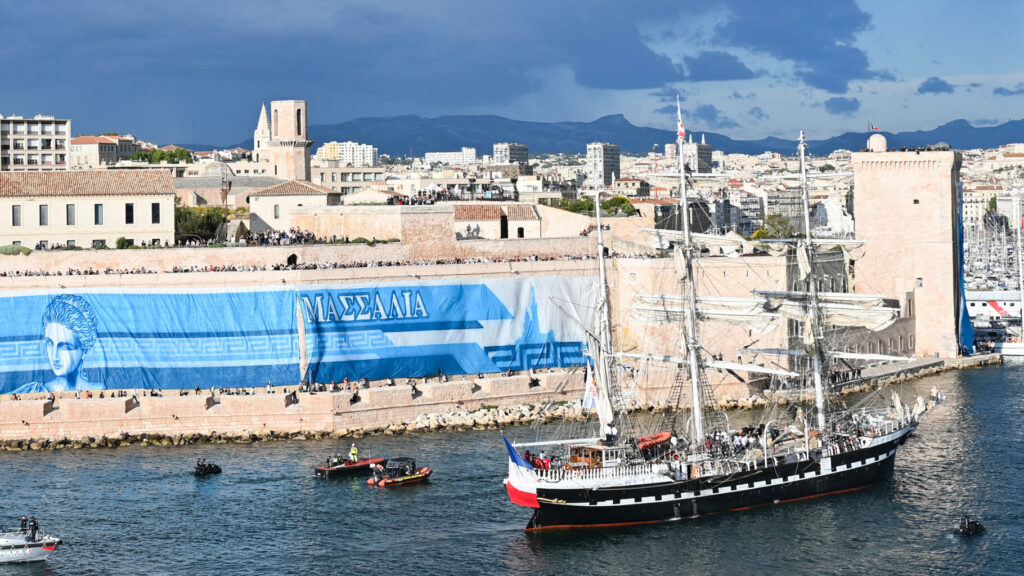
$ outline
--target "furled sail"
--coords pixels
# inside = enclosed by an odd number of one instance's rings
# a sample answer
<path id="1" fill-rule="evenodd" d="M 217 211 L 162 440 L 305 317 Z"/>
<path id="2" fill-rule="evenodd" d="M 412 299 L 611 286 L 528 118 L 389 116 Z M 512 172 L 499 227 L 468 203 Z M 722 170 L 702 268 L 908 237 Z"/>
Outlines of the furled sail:
<path id="1" fill-rule="evenodd" d="M 611 401 L 609 360 L 605 356 L 598 339 L 592 335 L 588 335 L 590 354 L 594 361 L 595 370 L 593 376 L 596 383 L 597 394 L 596 407 L 597 414 L 601 424 L 602 433 L 606 433 L 610 427 L 614 417 L 614 412 Z"/>
<path id="2" fill-rule="evenodd" d="M 764 311 L 764 300 L 752 298 L 702 297 L 697 300 L 698 316 L 701 321 L 714 321 L 743 326 L 757 333 L 766 333 L 776 329 L 778 314 Z M 686 317 L 686 309 L 683 297 L 671 295 L 642 294 L 634 297 L 638 303 L 628 307 L 632 316 L 651 325 L 661 325 L 682 322 Z"/>
<path id="3" fill-rule="evenodd" d="M 874 331 L 882 330 L 893 324 L 899 316 L 899 308 L 867 308 L 857 305 L 823 302 L 817 307 L 823 324 L 834 326 L 851 327 L 859 327 Z M 798 320 L 809 320 L 810 316 L 807 306 L 799 302 L 781 301 L 769 309 L 787 318 Z"/>
<path id="4" fill-rule="evenodd" d="M 719 249 L 726 255 L 748 252 L 752 243 L 734 232 L 723 235 L 719 235 L 695 233 L 691 233 L 691 243 L 700 249 L 714 250 Z M 685 234 L 681 231 L 672 230 L 652 229 L 647 228 L 643 231 L 649 233 L 659 246 L 665 246 L 670 242 L 685 243 Z"/>

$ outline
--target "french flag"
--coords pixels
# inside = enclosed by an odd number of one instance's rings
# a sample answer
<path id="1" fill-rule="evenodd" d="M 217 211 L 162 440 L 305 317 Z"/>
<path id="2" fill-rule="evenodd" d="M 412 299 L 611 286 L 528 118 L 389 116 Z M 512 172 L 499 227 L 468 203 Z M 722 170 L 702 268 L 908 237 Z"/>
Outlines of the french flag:
<path id="1" fill-rule="evenodd" d="M 532 473 L 533 466 L 522 457 L 503 434 L 503 440 L 507 449 L 509 458 L 509 476 L 504 482 L 510 499 L 514 504 L 531 508 L 540 508 L 537 498 L 537 482 L 535 477 Z"/>
<path id="2" fill-rule="evenodd" d="M 871 123 L 869 123 L 869 127 L 871 131 L 878 131 L 879 129 L 877 126 Z"/>

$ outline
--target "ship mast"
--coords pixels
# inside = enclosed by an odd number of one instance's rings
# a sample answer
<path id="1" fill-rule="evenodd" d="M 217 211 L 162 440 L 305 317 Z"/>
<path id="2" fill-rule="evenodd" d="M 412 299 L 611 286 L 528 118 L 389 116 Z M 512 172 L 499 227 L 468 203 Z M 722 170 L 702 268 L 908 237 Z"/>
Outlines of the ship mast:
<path id="1" fill-rule="evenodd" d="M 1013 232 L 1014 243 L 1013 247 L 1015 254 L 1017 266 L 1018 276 L 1019 303 L 1021 316 L 1021 337 L 1024 338 L 1024 265 L 1022 265 L 1021 244 L 1021 231 L 1024 226 L 1024 221 L 1022 221 L 1021 206 L 1021 195 L 1019 191 L 1013 196 L 1015 208 L 1014 212 L 1015 220 L 1011 228 Z"/>
<path id="2" fill-rule="evenodd" d="M 704 430 L 702 398 L 700 391 L 700 371 L 697 332 L 697 303 L 693 257 L 693 246 L 688 215 L 688 206 L 684 157 L 683 152 L 685 130 L 681 117 L 680 103 L 677 95 L 677 116 L 678 120 L 677 143 L 679 158 L 679 183 L 680 193 L 679 216 L 682 223 L 684 242 L 681 251 L 685 264 L 687 290 L 685 294 L 687 301 L 686 344 L 691 386 L 692 421 L 694 434 L 693 441 L 699 446 L 704 442 Z"/>
<path id="3" fill-rule="evenodd" d="M 609 294 L 605 258 L 605 249 L 601 216 L 601 190 L 595 190 L 594 198 L 597 235 L 600 291 L 600 331 L 595 360 L 595 378 L 598 389 L 598 403 L 597 410 L 602 434 L 610 433 L 614 419 L 614 411 L 611 405 L 611 377 L 612 371 L 609 366 L 609 362 L 612 352 Z"/>
<path id="4" fill-rule="evenodd" d="M 808 267 L 809 326 L 805 326 L 805 330 L 810 330 L 811 345 L 810 349 L 817 410 L 817 425 L 819 429 L 825 429 L 825 404 L 821 370 L 821 347 L 818 342 L 822 335 L 819 328 L 818 310 L 818 295 L 813 263 L 814 259 L 813 245 L 811 241 L 810 204 L 806 170 L 806 144 L 803 131 L 801 131 L 798 147 L 800 156 L 801 186 L 804 214 L 804 224 L 805 232 L 803 240 L 796 249 L 805 251 Z"/>

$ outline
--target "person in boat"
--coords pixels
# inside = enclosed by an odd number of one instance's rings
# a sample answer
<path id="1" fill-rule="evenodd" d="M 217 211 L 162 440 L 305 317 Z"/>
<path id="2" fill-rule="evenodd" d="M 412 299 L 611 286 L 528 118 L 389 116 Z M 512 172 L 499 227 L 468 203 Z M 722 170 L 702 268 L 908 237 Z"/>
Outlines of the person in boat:
<path id="1" fill-rule="evenodd" d="M 37 519 L 33 516 L 30 520 L 30 534 L 28 540 L 31 541 L 35 541 L 36 539 L 39 528 L 39 523 Z"/>
<path id="2" fill-rule="evenodd" d="M 24 533 L 28 531 L 29 525 L 29 521 L 28 516 L 22 515 L 20 523 L 20 532 Z"/>
<path id="3" fill-rule="evenodd" d="M 350 462 L 355 463 L 359 460 L 358 453 L 358 449 L 354 443 L 353 443 L 350 450 L 349 457 Z"/>
<path id="4" fill-rule="evenodd" d="M 45 351 L 55 378 L 45 382 L 29 382 L 12 391 L 17 394 L 70 390 L 88 390 L 105 388 L 104 384 L 90 380 L 84 375 L 82 367 L 85 356 L 98 340 L 97 321 L 91 305 L 82 297 L 71 294 L 60 294 L 51 299 L 43 313 L 41 323 L 43 331 Z"/>

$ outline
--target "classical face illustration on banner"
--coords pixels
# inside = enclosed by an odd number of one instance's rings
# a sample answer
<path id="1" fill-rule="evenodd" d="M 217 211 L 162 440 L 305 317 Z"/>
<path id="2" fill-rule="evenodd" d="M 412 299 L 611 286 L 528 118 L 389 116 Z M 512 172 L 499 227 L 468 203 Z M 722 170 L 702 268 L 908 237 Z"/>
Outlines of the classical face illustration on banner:
<path id="1" fill-rule="evenodd" d="M 43 383 L 35 382 L 29 383 L 16 390 L 17 394 L 44 391 L 87 390 L 104 388 L 103 384 L 90 381 L 83 372 L 82 368 L 84 357 L 97 341 L 97 329 L 95 316 L 91 305 L 80 296 L 63 294 L 51 299 L 43 314 L 41 323 L 44 334 L 45 353 L 54 375 L 53 379 Z"/>

